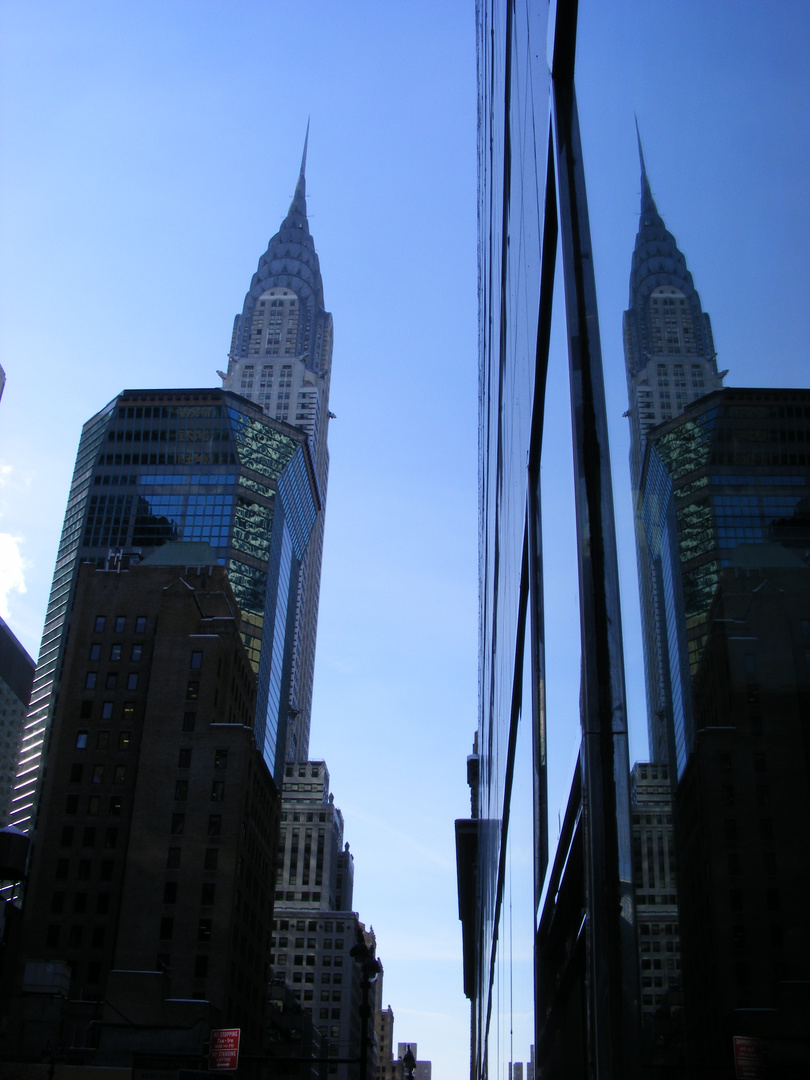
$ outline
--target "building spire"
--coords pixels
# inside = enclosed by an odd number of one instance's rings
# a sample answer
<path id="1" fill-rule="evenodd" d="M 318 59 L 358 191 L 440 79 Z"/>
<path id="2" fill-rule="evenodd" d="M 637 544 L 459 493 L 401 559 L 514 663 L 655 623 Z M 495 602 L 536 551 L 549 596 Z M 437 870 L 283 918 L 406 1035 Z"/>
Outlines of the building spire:
<path id="1" fill-rule="evenodd" d="M 300 169 L 293 198 L 285 224 L 295 224 L 306 227 L 307 221 L 306 198 L 306 183 L 305 176 L 309 129 L 310 122 L 308 118 Z"/>
<path id="2" fill-rule="evenodd" d="M 643 150 L 637 115 L 634 115 L 641 173 L 641 223 L 648 225 L 659 225 L 663 227 L 663 223 L 652 195 L 644 159 Z"/>

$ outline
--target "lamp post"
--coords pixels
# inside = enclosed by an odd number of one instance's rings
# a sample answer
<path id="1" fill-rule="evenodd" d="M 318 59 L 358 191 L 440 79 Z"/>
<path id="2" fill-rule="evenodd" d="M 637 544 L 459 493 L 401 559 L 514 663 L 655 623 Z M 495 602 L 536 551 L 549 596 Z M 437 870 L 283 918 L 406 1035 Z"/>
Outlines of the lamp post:
<path id="1" fill-rule="evenodd" d="M 416 1065 L 416 1061 L 410 1045 L 408 1044 L 402 1060 L 404 1071 L 404 1080 L 413 1080 L 413 1076 Z"/>
<path id="2" fill-rule="evenodd" d="M 359 1080 L 368 1080 L 369 1020 L 371 1014 L 370 999 L 370 989 L 372 984 L 379 976 L 381 969 L 379 962 L 374 956 L 373 948 L 369 947 L 364 941 L 358 941 L 350 951 L 350 955 L 361 970 L 361 1002 L 359 1014 L 360 1018 L 360 1046 L 359 1050 L 360 1062 Z"/>

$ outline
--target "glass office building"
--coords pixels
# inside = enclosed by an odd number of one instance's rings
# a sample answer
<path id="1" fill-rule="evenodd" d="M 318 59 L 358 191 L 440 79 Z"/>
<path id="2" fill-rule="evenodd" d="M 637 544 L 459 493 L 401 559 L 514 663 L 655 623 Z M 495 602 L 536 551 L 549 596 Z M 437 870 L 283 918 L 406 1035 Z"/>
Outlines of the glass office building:
<path id="1" fill-rule="evenodd" d="M 472 789 L 472 817 L 456 824 L 460 914 L 464 940 L 464 989 L 471 1002 L 471 1077 L 511 1075 L 534 1041 L 537 1076 L 564 1067 L 567 1075 L 633 1075 L 637 1037 L 637 964 L 632 881 L 628 754 L 616 554 L 595 286 L 573 79 L 577 12 L 576 0 L 561 0 L 556 5 L 486 0 L 477 6 L 479 235 L 479 706 L 477 734 L 467 770 Z M 556 858 L 549 862 L 540 470 L 546 383 L 558 249 L 562 257 L 572 416 L 581 639 L 581 693 L 569 708 L 581 720 L 581 747 L 569 805 L 573 829 L 564 826 Z M 511 858 L 513 838 L 516 848 L 532 850 L 530 879 L 524 882 L 519 861 Z M 523 951 L 534 953 L 534 974 L 516 988 Z M 513 933 L 530 933 L 534 949 L 513 950 Z M 530 1011 L 530 1030 L 515 1038 L 515 1024 Z"/>
<path id="2" fill-rule="evenodd" d="M 685 408 L 682 414 L 650 431 L 640 481 L 640 510 L 646 554 L 652 567 L 651 593 L 645 604 L 645 632 L 655 649 L 656 669 L 661 671 L 662 712 L 667 721 L 669 752 L 680 780 L 696 740 L 692 681 L 700 666 L 711 623 L 711 610 L 723 569 L 743 559 L 748 568 L 782 565 L 781 548 L 803 548 L 810 540 L 810 391 L 727 388 L 709 394 Z"/>
<path id="3" fill-rule="evenodd" d="M 86 423 L 81 436 L 56 563 L 11 810 L 11 822 L 26 832 L 34 822 L 42 768 L 79 563 L 109 563 L 139 557 L 169 541 L 206 542 L 227 571 L 242 614 L 243 640 L 259 680 L 256 734 L 260 749 L 279 786 L 289 708 L 289 676 L 300 565 L 322 504 L 306 434 L 284 422 L 269 418 L 258 407 L 229 391 L 207 390 L 126 390 Z"/>

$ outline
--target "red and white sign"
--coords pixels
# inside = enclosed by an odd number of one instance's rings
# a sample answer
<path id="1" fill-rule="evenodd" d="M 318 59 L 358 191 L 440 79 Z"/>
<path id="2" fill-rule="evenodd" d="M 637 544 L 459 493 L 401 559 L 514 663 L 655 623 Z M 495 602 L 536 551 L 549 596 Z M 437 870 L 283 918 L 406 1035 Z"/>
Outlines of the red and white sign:
<path id="1" fill-rule="evenodd" d="M 762 1071 L 761 1042 L 758 1038 L 734 1036 L 733 1041 L 734 1047 L 735 1075 L 738 1080 L 762 1080 L 763 1075 Z"/>
<path id="2" fill-rule="evenodd" d="M 209 1071 L 217 1071 L 236 1070 L 238 1066 L 240 1028 L 228 1028 L 224 1029 L 211 1029 L 209 1060 Z"/>

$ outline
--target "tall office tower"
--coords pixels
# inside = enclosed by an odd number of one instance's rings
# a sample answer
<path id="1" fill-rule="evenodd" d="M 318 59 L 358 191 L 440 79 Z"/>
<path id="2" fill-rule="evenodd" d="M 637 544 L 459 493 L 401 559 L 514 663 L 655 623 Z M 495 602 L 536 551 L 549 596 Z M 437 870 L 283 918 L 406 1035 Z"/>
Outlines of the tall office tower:
<path id="1" fill-rule="evenodd" d="M 34 662 L 5 622 L 0 617 L 0 828 L 7 826 L 17 763 L 21 746 L 35 668 Z"/>
<path id="2" fill-rule="evenodd" d="M 650 595 L 644 598 L 644 634 L 656 663 L 647 672 L 660 702 L 655 720 L 674 785 L 682 778 L 696 740 L 694 680 L 712 624 L 712 605 L 723 568 L 745 558 L 749 567 L 777 566 L 787 553 L 810 542 L 807 507 L 810 496 L 810 391 L 724 388 L 690 403 L 680 415 L 657 426 L 647 437 L 637 504 L 640 523 L 639 543 L 650 571 Z"/>
<path id="3" fill-rule="evenodd" d="M 217 389 L 194 390 L 128 390 L 117 396 L 84 425 L 65 514 L 12 805 L 11 821 L 26 832 L 34 821 L 42 768 L 70 619 L 78 568 L 83 561 L 127 563 L 131 552 L 145 554 L 171 540 L 208 542 L 227 571 L 242 615 L 243 637 L 251 662 L 259 674 L 256 735 L 265 759 L 280 787 L 289 708 L 289 683 L 300 566 L 321 505 L 308 438 L 298 428 L 265 416 L 260 408 L 232 393 Z"/>
<path id="4" fill-rule="evenodd" d="M 276 975 L 291 986 L 299 1002 L 312 1012 L 313 1021 L 322 1036 L 329 1041 L 329 1055 L 346 1059 L 358 1056 L 360 1041 L 360 1005 L 363 992 L 363 970 L 351 954 L 354 946 L 363 943 L 373 952 L 375 945 L 373 930 L 367 930 L 352 907 L 354 861 L 343 839 L 343 818 L 329 789 L 329 774 L 324 761 L 286 763 L 278 854 L 271 964 Z M 330 1065 L 330 1073 L 349 1080 L 358 1076 L 356 1066 L 343 1062 Z M 376 1068 L 376 1059 L 371 1064 L 371 1076 Z"/>
<path id="5" fill-rule="evenodd" d="M 332 316 L 324 310 L 323 287 L 318 256 L 308 227 L 305 181 L 307 146 L 306 139 L 299 176 L 288 214 L 259 261 L 240 314 L 235 317 L 227 373 L 220 372 L 225 387 L 256 403 L 268 416 L 294 424 L 308 435 L 322 506 L 326 498 L 329 461 L 327 444 L 332 348 Z M 308 750 L 324 522 L 320 513 L 303 562 L 298 590 L 294 649 L 289 693 L 290 713 L 286 750 L 287 760 L 307 760 Z"/>
<path id="6" fill-rule="evenodd" d="M 683 1052 L 681 980 L 681 957 L 676 884 L 676 863 L 672 795 L 667 766 L 662 763 L 635 763 L 631 776 L 633 866 L 635 881 L 642 991 L 641 1007 L 645 1061 L 652 1065 L 675 1064 Z"/>
<path id="7" fill-rule="evenodd" d="M 662 617 L 656 605 L 655 568 L 650 564 L 640 519 L 641 470 L 647 433 L 656 425 L 679 415 L 687 404 L 722 386 L 722 375 L 718 374 L 709 315 L 704 313 L 684 258 L 664 224 L 652 195 L 639 139 L 641 170 L 641 213 L 631 267 L 629 308 L 624 314 L 624 348 L 629 401 L 631 478 L 637 539 L 637 557 L 644 644 L 649 742 L 652 759 L 662 763 L 670 760 L 666 734 L 667 697 L 665 663 L 654 628 Z"/>
<path id="8" fill-rule="evenodd" d="M 261 1048 L 272 908 L 273 862 L 281 800 L 254 733 L 256 678 L 241 638 L 240 613 L 226 572 L 207 543 L 179 543 L 160 548 L 139 564 L 82 565 L 77 573 L 69 639 L 65 649 L 24 910 L 26 971 L 19 1008 L 20 1053 L 39 1055 L 47 1043 L 62 1046 L 63 1032 L 72 1031 L 73 1046 L 100 1050 L 112 1064 L 119 1055 L 170 1049 L 198 1054 L 210 1026 L 239 1026 L 255 1053 Z M 55 1032 L 42 1020 L 49 1017 L 58 1023 Z"/>

